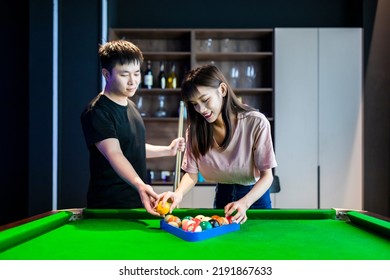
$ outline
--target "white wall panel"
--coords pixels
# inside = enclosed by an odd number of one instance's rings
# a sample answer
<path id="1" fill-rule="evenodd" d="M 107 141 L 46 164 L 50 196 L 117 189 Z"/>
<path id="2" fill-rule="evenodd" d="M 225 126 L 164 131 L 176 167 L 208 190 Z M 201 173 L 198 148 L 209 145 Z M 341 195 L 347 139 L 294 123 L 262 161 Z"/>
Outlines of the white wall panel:
<path id="1" fill-rule="evenodd" d="M 280 178 L 282 191 L 273 197 L 275 208 L 339 208 L 362 209 L 362 35 L 361 28 L 330 28 L 326 29 L 306 28 L 283 28 L 275 30 L 275 148 L 278 164 L 275 172 Z"/>
<path id="2" fill-rule="evenodd" d="M 320 184 L 320 208 L 336 207 L 356 209 L 362 209 L 362 98 L 362 29 L 335 29 L 319 29 L 319 142 Z"/>
<path id="3" fill-rule="evenodd" d="M 318 95 L 317 90 L 317 62 L 318 58 L 317 45 L 317 29 L 275 29 L 275 132 L 275 151 L 278 164 L 274 173 L 280 177 L 281 192 L 274 195 L 274 207 L 293 208 L 317 208 L 317 167 L 318 163 L 317 152 L 317 129 L 318 125 L 317 112 Z"/>

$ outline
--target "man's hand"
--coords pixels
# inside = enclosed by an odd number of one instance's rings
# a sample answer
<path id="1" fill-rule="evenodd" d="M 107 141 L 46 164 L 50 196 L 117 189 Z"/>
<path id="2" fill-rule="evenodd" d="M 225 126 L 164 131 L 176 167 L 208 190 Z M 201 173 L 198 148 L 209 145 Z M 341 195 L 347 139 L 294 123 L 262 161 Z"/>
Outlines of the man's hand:
<path id="1" fill-rule="evenodd" d="M 138 186 L 138 191 L 142 202 L 146 210 L 151 214 L 157 216 L 162 216 L 154 210 L 158 202 L 158 194 L 154 192 L 153 188 L 150 185 L 142 183 L 144 184 Z"/>
<path id="2" fill-rule="evenodd" d="M 173 157 L 178 151 L 183 152 L 185 149 L 185 139 L 183 137 L 179 137 L 175 139 L 174 139 L 169 146 L 170 152 L 170 153 Z"/>

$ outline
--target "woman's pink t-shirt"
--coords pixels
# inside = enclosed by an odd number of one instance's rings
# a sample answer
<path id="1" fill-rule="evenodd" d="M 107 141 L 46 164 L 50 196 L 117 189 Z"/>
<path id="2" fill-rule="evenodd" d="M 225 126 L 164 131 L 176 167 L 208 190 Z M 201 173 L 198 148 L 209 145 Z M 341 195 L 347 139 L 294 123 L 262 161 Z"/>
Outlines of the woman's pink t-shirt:
<path id="1" fill-rule="evenodd" d="M 231 142 L 225 150 L 213 147 L 209 150 L 205 156 L 201 156 L 196 162 L 187 145 L 183 158 L 182 168 L 185 172 L 195 174 L 200 172 L 206 181 L 230 184 L 250 185 L 255 183 L 259 178 L 261 171 L 276 167 L 277 165 L 272 142 L 270 124 L 266 117 L 261 113 L 256 111 L 252 111 L 238 114 L 238 121 Z"/>

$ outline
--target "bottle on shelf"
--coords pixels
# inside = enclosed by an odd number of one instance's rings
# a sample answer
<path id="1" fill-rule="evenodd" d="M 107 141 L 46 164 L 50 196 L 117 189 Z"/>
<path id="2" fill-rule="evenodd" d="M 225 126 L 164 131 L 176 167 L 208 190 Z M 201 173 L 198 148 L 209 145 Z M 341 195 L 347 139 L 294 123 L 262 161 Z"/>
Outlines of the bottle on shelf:
<path id="1" fill-rule="evenodd" d="M 167 88 L 171 88 L 175 89 L 177 86 L 176 68 L 176 66 L 174 63 L 171 68 L 171 70 L 168 77 L 167 84 Z"/>
<path id="2" fill-rule="evenodd" d="M 148 60 L 146 70 L 144 76 L 144 84 L 145 88 L 150 89 L 153 87 L 153 74 L 152 69 L 151 62 L 152 61 Z"/>
<path id="3" fill-rule="evenodd" d="M 160 64 L 160 72 L 158 78 L 158 87 L 162 89 L 165 89 L 166 87 L 166 76 L 164 68 L 164 64 L 162 61 Z"/>

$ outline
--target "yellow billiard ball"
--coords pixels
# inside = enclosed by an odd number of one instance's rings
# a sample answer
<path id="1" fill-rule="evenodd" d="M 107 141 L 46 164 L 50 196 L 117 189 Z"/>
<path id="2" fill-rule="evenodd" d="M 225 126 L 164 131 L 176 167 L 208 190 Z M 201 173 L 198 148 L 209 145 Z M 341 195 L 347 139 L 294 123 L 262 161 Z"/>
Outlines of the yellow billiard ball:
<path id="1" fill-rule="evenodd" d="M 163 204 L 162 206 L 162 201 L 159 201 L 157 206 L 156 208 L 156 212 L 162 215 L 164 215 L 168 213 L 170 209 L 170 205 L 172 205 L 168 202 L 165 202 L 164 206 Z"/>

